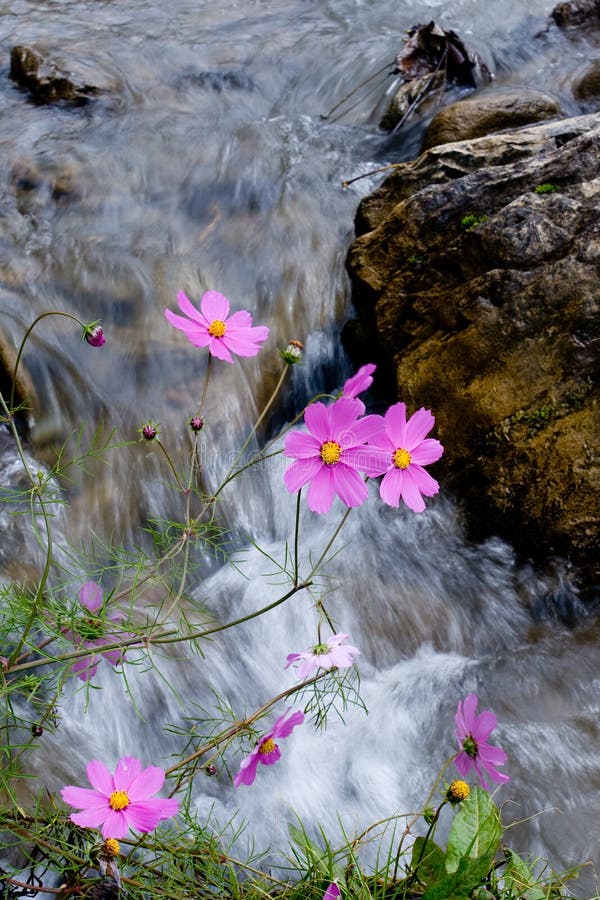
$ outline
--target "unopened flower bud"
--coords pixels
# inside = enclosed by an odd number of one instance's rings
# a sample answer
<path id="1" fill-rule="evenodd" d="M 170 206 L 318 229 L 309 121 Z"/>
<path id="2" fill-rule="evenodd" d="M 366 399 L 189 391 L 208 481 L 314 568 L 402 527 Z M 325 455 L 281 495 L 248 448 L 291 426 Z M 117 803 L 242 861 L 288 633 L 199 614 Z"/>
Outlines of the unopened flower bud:
<path id="1" fill-rule="evenodd" d="M 142 436 L 145 440 L 150 441 L 154 440 L 158 436 L 159 432 L 159 426 L 151 421 L 146 422 L 138 431 Z"/>
<path id="2" fill-rule="evenodd" d="M 93 347 L 100 347 L 104 345 L 106 341 L 102 327 L 96 323 L 92 323 L 92 324 L 85 326 L 83 336 L 88 344 Z"/>
<path id="3" fill-rule="evenodd" d="M 454 780 L 450 785 L 446 793 L 446 797 L 449 802 L 455 804 L 459 803 L 467 799 L 470 793 L 470 787 L 464 780 Z"/>
<path id="4" fill-rule="evenodd" d="M 38 724 L 34 724 L 31 729 L 31 732 L 34 737 L 39 737 L 43 735 L 43 728 L 42 726 Z"/>
<path id="5" fill-rule="evenodd" d="M 201 431 L 204 426 L 204 420 L 199 416 L 193 416 L 190 420 L 189 424 L 192 431 L 197 432 Z"/>
<path id="6" fill-rule="evenodd" d="M 302 357 L 302 353 L 304 346 L 302 342 L 293 338 L 284 349 L 279 351 L 281 356 L 288 364 L 292 365 L 300 361 Z"/>
<path id="7" fill-rule="evenodd" d="M 436 821 L 437 815 L 437 810 L 433 807 L 428 807 L 424 810 L 423 815 L 424 819 L 427 825 L 432 825 Z"/>
<path id="8" fill-rule="evenodd" d="M 213 764 L 209 764 L 205 766 L 205 771 L 206 775 L 211 777 L 215 775 L 217 773 L 217 769 L 215 765 Z"/>

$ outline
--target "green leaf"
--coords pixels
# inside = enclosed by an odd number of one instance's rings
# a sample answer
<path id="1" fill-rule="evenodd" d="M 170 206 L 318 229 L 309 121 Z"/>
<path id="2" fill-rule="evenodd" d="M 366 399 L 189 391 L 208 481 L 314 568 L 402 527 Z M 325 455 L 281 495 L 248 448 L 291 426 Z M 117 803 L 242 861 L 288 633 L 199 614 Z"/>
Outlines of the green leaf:
<path id="1" fill-rule="evenodd" d="M 452 824 L 448 840 L 446 856 L 446 869 L 448 873 L 456 872 L 462 859 L 467 858 L 481 860 L 491 864 L 499 847 L 503 831 L 498 810 L 486 791 L 478 787 L 473 787 L 469 796 L 463 803 Z"/>
<path id="2" fill-rule="evenodd" d="M 511 891 L 514 895 L 527 900 L 546 900 L 548 893 L 539 882 L 530 866 L 520 857 L 512 851 L 508 850 L 507 867 L 504 873 L 504 883 L 507 890 Z"/>
<path id="3" fill-rule="evenodd" d="M 470 897 L 473 890 L 483 882 L 488 873 L 489 867 L 487 860 L 472 859 L 465 857 L 460 860 L 456 871 L 446 875 L 427 889 L 423 895 L 422 900 L 465 900 Z"/>
<path id="4" fill-rule="evenodd" d="M 415 873 L 418 881 L 426 885 L 430 885 L 437 881 L 446 875 L 445 860 L 445 856 L 443 850 L 431 840 L 426 840 L 423 836 L 419 836 L 414 840 L 410 872 Z"/>

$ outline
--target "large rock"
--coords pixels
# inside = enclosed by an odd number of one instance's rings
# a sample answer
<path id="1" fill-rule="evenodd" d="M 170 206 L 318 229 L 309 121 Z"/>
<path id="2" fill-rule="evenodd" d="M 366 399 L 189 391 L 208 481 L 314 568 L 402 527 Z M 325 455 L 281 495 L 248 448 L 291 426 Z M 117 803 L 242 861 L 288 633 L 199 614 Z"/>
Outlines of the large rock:
<path id="1" fill-rule="evenodd" d="M 357 362 L 375 358 L 392 377 L 393 393 L 412 407 L 431 407 L 437 419 L 436 434 L 447 450 L 437 472 L 464 503 L 474 537 L 497 532 L 509 538 L 518 550 L 537 559 L 555 553 L 571 560 L 589 585 L 598 577 L 597 537 L 600 518 L 600 417 L 597 379 L 600 332 L 600 115 L 589 115 L 497 136 L 436 147 L 412 162 L 403 164 L 359 208 L 356 225 L 359 235 L 347 258 L 358 316 L 344 330 L 344 343 Z"/>

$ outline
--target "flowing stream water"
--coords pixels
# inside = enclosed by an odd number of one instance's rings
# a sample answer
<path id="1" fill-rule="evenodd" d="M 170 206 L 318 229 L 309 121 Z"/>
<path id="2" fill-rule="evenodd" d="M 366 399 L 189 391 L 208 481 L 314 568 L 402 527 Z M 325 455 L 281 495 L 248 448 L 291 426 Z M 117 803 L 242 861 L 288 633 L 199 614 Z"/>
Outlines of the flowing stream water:
<path id="1" fill-rule="evenodd" d="M 541 86 L 559 96 L 566 112 L 577 112 L 568 89 L 571 76 L 588 51 L 545 26 L 553 4 L 547 0 L 449 0 L 176 0 L 171 5 L 143 0 L 0 0 L 0 304 L 3 328 L 16 344 L 35 316 L 52 308 L 103 321 L 108 344 L 92 351 L 65 320 L 47 319 L 36 330 L 24 359 L 39 393 L 31 454 L 40 460 L 84 421 L 88 437 L 103 422 L 131 441 L 145 419 L 160 422 L 162 438 L 180 464 L 190 446 L 185 426 L 200 396 L 207 358 L 167 324 L 162 313 L 182 288 L 196 301 L 206 289 L 218 289 L 272 330 L 268 345 L 255 360 L 213 365 L 202 436 L 207 481 L 216 485 L 275 384 L 279 364 L 276 349 L 294 336 L 306 342 L 306 353 L 276 404 L 271 436 L 318 391 L 334 391 L 353 370 L 340 345 L 340 329 L 352 310 L 344 263 L 358 202 L 382 177 L 371 175 L 342 190 L 341 181 L 416 154 L 423 123 L 414 122 L 391 139 L 376 127 L 394 78 L 372 79 L 376 89 L 342 118 L 322 118 L 342 97 L 395 58 L 407 27 L 434 19 L 475 46 L 496 74 L 496 83 Z M 453 716 L 457 701 L 473 690 L 499 717 L 497 740 L 508 752 L 505 821 L 528 820 L 509 833 L 512 848 L 548 857 L 556 870 L 589 859 L 600 865 L 599 648 L 598 622 L 590 618 L 571 626 L 543 614 L 546 594 L 561 589 L 563 566 L 544 574 L 517 563 L 511 547 L 495 539 L 475 547 L 466 541 L 456 499 L 440 493 L 422 516 L 382 507 L 374 492 L 368 504 L 352 513 L 342 533 L 343 550 L 329 566 L 327 608 L 360 649 L 361 690 L 369 715 L 354 706 L 318 734 L 306 726 L 295 731 L 276 770 L 261 770 L 253 788 L 234 790 L 225 776 L 199 781 L 198 810 L 224 822 L 238 809 L 257 847 L 284 847 L 293 815 L 339 836 L 338 814 L 348 834 L 394 813 L 418 808 L 443 762 L 453 751 Z M 85 713 L 85 693 L 69 690 L 59 728 L 41 738 L 32 763 L 50 789 L 81 781 L 87 760 L 139 754 L 147 763 L 168 760 L 181 744 L 161 729 L 210 701 L 209 683 L 242 714 L 294 682 L 284 656 L 314 643 L 316 616 L 310 597 L 299 594 L 283 607 L 213 641 L 204 659 L 167 652 L 161 666 L 173 692 L 154 673 L 131 669 L 131 690 L 140 714 L 106 664 L 95 682 L 103 689 Z M 223 493 L 223 517 L 237 540 L 239 568 L 211 562 L 193 593 L 221 618 L 248 613 L 282 593 L 271 563 L 249 542 L 249 537 L 280 561 L 293 534 L 295 503 L 282 486 L 283 462 L 278 456 Z M 112 454 L 109 465 L 68 487 L 71 508 L 57 525 L 72 542 L 112 532 L 131 545 L 149 516 L 181 516 L 181 506 L 154 447 L 139 443 Z M 16 44 L 40 44 L 65 61 L 84 61 L 111 89 L 86 107 L 37 106 L 8 80 L 10 47 Z M 0 518 L 2 575 L 17 574 L 33 543 L 31 534 L 7 517 Z M 328 517 L 301 514 L 303 566 L 323 548 L 344 510 L 337 505 Z M 18 477 L 10 442 L 2 437 L 3 484 Z M 589 867 L 574 892 L 581 897 L 598 893 Z"/>

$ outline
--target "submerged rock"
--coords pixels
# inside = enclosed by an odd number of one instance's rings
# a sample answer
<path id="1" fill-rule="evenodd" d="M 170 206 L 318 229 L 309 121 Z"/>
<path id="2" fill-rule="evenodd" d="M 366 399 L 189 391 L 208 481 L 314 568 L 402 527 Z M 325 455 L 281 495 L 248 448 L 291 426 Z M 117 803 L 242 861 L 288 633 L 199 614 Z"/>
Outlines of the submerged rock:
<path id="1" fill-rule="evenodd" d="M 11 49 L 10 76 L 15 83 L 29 92 L 33 99 L 41 103 L 51 103 L 65 101 L 78 105 L 85 104 L 100 94 L 107 86 L 101 87 L 84 81 L 84 72 L 78 74 L 72 71 L 67 72 L 62 69 L 59 64 L 40 49 L 19 45 Z"/>
<path id="2" fill-rule="evenodd" d="M 344 328 L 344 344 L 357 362 L 375 359 L 390 376 L 392 394 L 412 407 L 430 407 L 437 418 L 437 435 L 447 450 L 437 470 L 464 503 L 473 537 L 501 533 L 522 553 L 538 559 L 555 553 L 571 559 L 589 585 L 598 579 L 597 535 L 600 522 L 600 422 L 598 388 L 600 322 L 600 115 L 590 115 L 433 148 L 412 162 L 400 164 L 379 189 L 361 203 L 356 222 L 358 236 L 347 258 L 358 317 Z"/>

